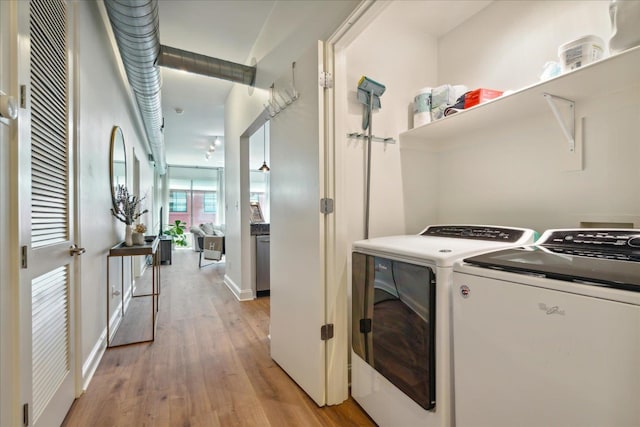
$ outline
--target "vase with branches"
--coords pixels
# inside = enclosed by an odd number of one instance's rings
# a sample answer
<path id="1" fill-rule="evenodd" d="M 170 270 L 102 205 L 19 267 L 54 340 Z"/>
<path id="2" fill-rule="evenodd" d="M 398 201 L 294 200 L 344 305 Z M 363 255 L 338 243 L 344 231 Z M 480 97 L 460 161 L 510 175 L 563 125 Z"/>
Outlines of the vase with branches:
<path id="1" fill-rule="evenodd" d="M 124 223 L 126 232 L 125 237 L 125 246 L 133 246 L 132 235 L 132 226 L 139 217 L 148 212 L 147 209 L 142 210 L 141 203 L 144 197 L 141 198 L 130 194 L 126 186 L 122 185 L 118 185 L 116 189 L 116 193 L 114 201 L 114 206 L 111 210 L 112 215 L 120 221 Z"/>

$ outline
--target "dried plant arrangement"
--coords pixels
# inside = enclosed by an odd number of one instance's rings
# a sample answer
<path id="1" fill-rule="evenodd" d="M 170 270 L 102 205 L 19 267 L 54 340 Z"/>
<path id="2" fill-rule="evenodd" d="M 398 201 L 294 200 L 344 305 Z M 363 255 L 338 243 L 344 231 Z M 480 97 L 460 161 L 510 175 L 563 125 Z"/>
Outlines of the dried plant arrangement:
<path id="1" fill-rule="evenodd" d="M 112 215 L 127 225 L 131 225 L 142 215 L 148 212 L 148 209 L 141 210 L 141 202 L 145 197 L 140 198 L 134 195 L 130 195 L 126 186 L 122 185 L 118 185 L 116 190 L 115 205 L 116 208 L 111 208 Z"/>

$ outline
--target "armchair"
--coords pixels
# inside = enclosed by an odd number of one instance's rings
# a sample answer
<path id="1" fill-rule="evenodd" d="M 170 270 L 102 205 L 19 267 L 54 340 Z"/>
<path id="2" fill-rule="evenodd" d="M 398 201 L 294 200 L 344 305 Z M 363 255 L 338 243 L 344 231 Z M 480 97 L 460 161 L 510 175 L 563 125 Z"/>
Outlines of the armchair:
<path id="1" fill-rule="evenodd" d="M 214 236 L 206 235 L 203 237 L 197 237 L 199 247 L 202 248 L 199 252 L 199 259 L 198 264 L 199 268 L 213 264 L 214 263 L 202 264 L 203 257 L 207 260 L 220 261 L 224 253 L 224 236 Z"/>
<path id="2" fill-rule="evenodd" d="M 199 268 L 212 264 L 212 263 L 203 265 L 202 262 L 203 257 L 207 260 L 220 261 L 224 252 L 225 244 L 224 239 L 224 235 L 220 227 L 210 223 L 206 223 L 199 226 L 191 226 L 190 231 L 193 235 L 193 250 L 199 253 L 199 260 L 198 262 Z"/>

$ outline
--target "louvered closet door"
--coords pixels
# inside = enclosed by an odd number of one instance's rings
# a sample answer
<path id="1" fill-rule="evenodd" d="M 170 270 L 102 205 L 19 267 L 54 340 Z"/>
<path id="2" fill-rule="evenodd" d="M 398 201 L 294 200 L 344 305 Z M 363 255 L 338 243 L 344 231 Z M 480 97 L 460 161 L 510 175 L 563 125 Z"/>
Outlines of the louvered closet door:
<path id="1" fill-rule="evenodd" d="M 60 0 L 34 0 L 19 6 L 28 8 L 28 22 L 29 48 L 24 52 L 29 58 L 26 113 L 20 127 L 20 140 L 25 154 L 21 158 L 21 187 L 26 191 L 21 195 L 22 227 L 22 244 L 26 247 L 27 263 L 21 278 L 21 319 L 23 326 L 21 332 L 21 375 L 22 393 L 30 426 L 60 426 L 74 398 L 74 365 L 73 294 L 74 258 L 70 254 L 73 236 L 72 205 L 73 201 L 72 156 L 70 132 L 70 99 L 69 10 L 67 3 Z"/>

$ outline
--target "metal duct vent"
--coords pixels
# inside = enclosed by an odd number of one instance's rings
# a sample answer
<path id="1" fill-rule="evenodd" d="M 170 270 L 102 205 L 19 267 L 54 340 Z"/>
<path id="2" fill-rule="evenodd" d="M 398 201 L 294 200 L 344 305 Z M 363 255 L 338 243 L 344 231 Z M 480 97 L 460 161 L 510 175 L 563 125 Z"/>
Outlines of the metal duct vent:
<path id="1" fill-rule="evenodd" d="M 142 116 L 143 122 L 157 170 L 160 175 L 165 175 L 167 168 L 163 133 L 163 123 L 160 90 L 161 86 L 160 69 L 154 64 L 160 52 L 158 7 L 157 0 L 109 0 L 104 2 L 129 82 L 134 92 L 136 100 Z"/>
<path id="2" fill-rule="evenodd" d="M 256 71 L 256 67 L 248 66 L 183 50 L 163 45 L 160 47 L 160 54 L 158 58 L 158 65 L 165 67 L 181 70 L 203 75 L 222 79 L 251 86 L 255 84 Z"/>

